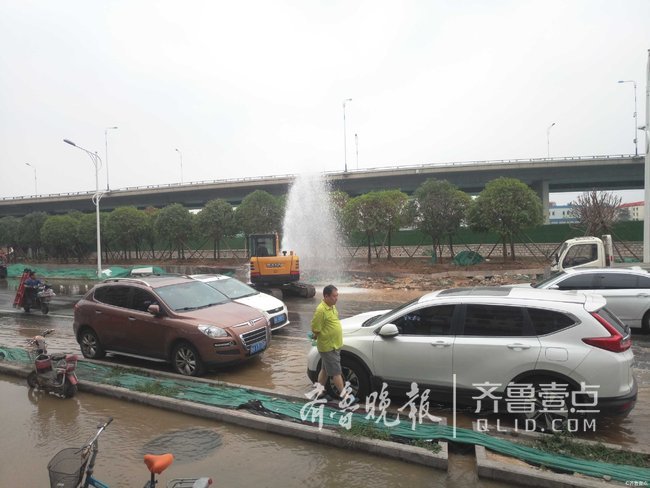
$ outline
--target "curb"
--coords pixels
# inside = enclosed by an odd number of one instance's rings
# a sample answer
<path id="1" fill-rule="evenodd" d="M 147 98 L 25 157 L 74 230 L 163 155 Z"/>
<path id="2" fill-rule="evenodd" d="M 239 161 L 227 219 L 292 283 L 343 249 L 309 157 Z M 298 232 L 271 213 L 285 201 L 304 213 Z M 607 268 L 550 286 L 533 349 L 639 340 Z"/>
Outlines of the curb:
<path id="1" fill-rule="evenodd" d="M 206 405 L 134 391 L 119 387 L 101 384 L 85 380 L 78 384 L 78 389 L 82 391 L 155 407 L 167 410 L 219 421 L 276 434 L 289 436 L 304 440 L 341 448 L 360 450 L 373 454 L 444 470 L 448 468 L 448 443 L 440 441 L 441 449 L 437 454 L 422 448 L 394 442 L 340 434 L 333 430 L 257 415 L 244 411 Z M 0 362 L 0 372 L 26 378 L 32 369 Z M 244 387 L 252 391 L 258 391 L 293 400 L 300 399 L 289 395 L 280 395 L 266 390 Z M 202 379 L 201 382 L 231 386 L 242 386 Z M 178 376 L 167 373 L 159 375 L 178 379 Z"/>
<path id="2" fill-rule="evenodd" d="M 491 459 L 487 455 L 488 450 L 483 446 L 476 445 L 475 449 L 478 477 L 482 478 L 534 487 L 547 488 L 570 488 L 575 487 L 580 488 L 626 486 L 646 486 L 644 485 L 630 485 L 631 481 L 625 483 L 613 480 L 609 481 L 593 477 L 572 475 L 543 470 L 533 465 L 523 466 Z M 546 434 L 539 434 L 530 432 L 520 433 L 513 431 L 506 430 L 499 432 L 509 439 L 516 437 L 523 439 L 527 438 L 532 440 Z M 622 449 L 618 445 L 600 443 L 592 441 L 575 439 L 575 442 L 590 444 L 601 444 L 611 448 Z M 472 422 L 473 430 L 478 431 L 476 422 Z"/>

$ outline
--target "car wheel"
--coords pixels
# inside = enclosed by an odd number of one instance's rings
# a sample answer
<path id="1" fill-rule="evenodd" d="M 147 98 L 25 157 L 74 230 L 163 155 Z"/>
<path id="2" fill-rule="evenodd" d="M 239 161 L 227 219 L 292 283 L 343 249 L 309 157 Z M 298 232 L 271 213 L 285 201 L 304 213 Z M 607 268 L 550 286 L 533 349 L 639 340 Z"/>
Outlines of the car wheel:
<path id="1" fill-rule="evenodd" d="M 30 388 L 36 388 L 38 385 L 37 377 L 37 373 L 33 371 L 32 370 L 27 377 L 27 382 Z"/>
<path id="2" fill-rule="evenodd" d="M 349 382 L 351 393 L 360 400 L 364 400 L 370 392 L 370 379 L 365 369 L 360 362 L 352 358 L 346 357 L 341 357 L 341 364 L 343 379 L 344 383 Z M 338 398 L 339 394 L 335 388 L 333 383 L 330 378 L 327 382 L 326 388 L 329 394 Z"/>
<path id="3" fill-rule="evenodd" d="M 81 351 L 84 357 L 90 359 L 99 359 L 105 357 L 105 352 L 96 334 L 92 329 L 86 328 L 81 333 L 78 341 L 80 345 Z"/>
<path id="4" fill-rule="evenodd" d="M 650 310 L 645 313 L 645 314 L 642 319 L 642 327 L 641 329 L 643 334 L 649 334 L 650 332 Z"/>
<path id="5" fill-rule="evenodd" d="M 175 346 L 172 353 L 172 365 L 174 370 L 181 375 L 190 376 L 198 376 L 202 374 L 203 370 L 203 363 L 195 347 L 188 343 L 184 342 Z"/>
<path id="6" fill-rule="evenodd" d="M 520 419 L 524 421 L 524 429 L 533 429 L 539 432 L 555 433 L 567 430 L 568 422 L 572 415 L 570 412 L 572 408 L 571 397 L 572 387 L 569 385 L 565 391 L 569 394 L 565 399 L 566 404 L 563 411 L 555 407 L 553 401 L 553 408 L 546 409 L 541 394 L 546 389 L 541 386 L 555 382 L 557 384 L 567 384 L 563 381 L 551 378 L 535 378 L 522 383 L 533 385 L 534 391 L 534 399 L 532 411 L 519 414 Z"/>
<path id="7" fill-rule="evenodd" d="M 49 307 L 48 303 L 43 302 L 42 304 L 41 302 L 41 313 L 45 315 L 49 313 Z"/>

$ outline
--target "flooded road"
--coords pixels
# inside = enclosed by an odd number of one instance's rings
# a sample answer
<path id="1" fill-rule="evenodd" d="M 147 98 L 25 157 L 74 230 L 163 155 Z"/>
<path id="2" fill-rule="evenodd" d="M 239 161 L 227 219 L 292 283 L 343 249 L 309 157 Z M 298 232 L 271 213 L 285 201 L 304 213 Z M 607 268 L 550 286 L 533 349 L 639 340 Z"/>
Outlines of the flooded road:
<path id="1" fill-rule="evenodd" d="M 23 380 L 0 376 L 0 408 L 3 413 L 3 434 L 0 438 L 2 461 L 0 465 L 0 487 L 49 487 L 47 463 L 57 451 L 65 447 L 79 447 L 94 433 L 97 424 L 112 415 L 114 421 L 101 436 L 95 474 L 97 478 L 113 487 L 141 487 L 149 477 L 142 459 L 144 454 L 171 452 L 177 457 L 174 463 L 159 479 L 161 488 L 173 477 L 211 476 L 216 487 L 247 487 L 254 486 L 276 488 L 307 486 L 313 487 L 368 486 L 389 488 L 397 486 L 434 487 L 450 486 L 447 474 L 433 469 L 279 436 L 102 397 L 81 393 L 67 401 L 46 394 L 34 396 L 29 394 Z M 493 483 L 470 484 L 466 474 L 462 485 L 490 488 L 504 485 Z M 458 483 L 463 479 L 463 474 L 459 472 Z"/>
<path id="2" fill-rule="evenodd" d="M 450 472 L 445 473 L 409 464 L 267 434 L 82 393 L 66 401 L 47 396 L 31 397 L 22 380 L 0 376 L 0 405 L 4 412 L 5 433 L 0 443 L 5 459 L 0 468 L 0 486 L 47 486 L 47 461 L 60 448 L 82 443 L 93 432 L 98 421 L 110 415 L 116 419 L 103 436 L 97 474 L 112 486 L 135 486 L 144 484 L 146 472 L 141 460 L 145 445 L 168 439 L 169 450 L 182 455 L 169 471 L 170 476 L 210 475 L 218 486 L 296 486 L 306 484 L 325 487 L 346 484 L 357 486 L 449 486 L 502 487 L 508 485 L 476 480 L 473 457 L 460 454 L 450 455 Z M 275 333 L 270 347 L 261 357 L 239 366 L 208 373 L 209 378 L 301 396 L 311 389 L 306 373 L 306 355 L 310 347 L 307 337 L 313 311 L 319 302 L 318 294 L 314 299 L 289 298 L 285 300 L 288 307 L 291 324 Z M 73 305 L 88 288 L 88 283 L 54 284 L 57 293 L 48 316 L 36 312 L 28 315 L 11 307 L 16 283 L 0 280 L 0 346 L 23 347 L 26 340 L 46 328 L 55 328 L 55 333 L 47 338 L 50 352 L 80 352 L 72 331 Z M 635 336 L 633 341 L 640 390 L 636 407 L 627 418 L 599 422 L 592 439 L 632 446 L 647 446 L 650 442 L 650 336 Z M 419 291 L 369 290 L 340 287 L 339 310 L 342 318 L 370 310 L 388 309 L 423 294 Z M 110 361 L 167 371 L 171 370 L 167 365 L 116 356 Z M 21 465 L 23 459 L 38 459 L 38 468 L 20 472 L 9 467 Z M 470 412 L 460 412 L 457 426 L 470 428 L 475 416 Z M 449 407 L 430 410 L 432 414 L 445 417 L 451 426 L 453 418 Z M 508 420 L 503 418 L 501 425 L 508 426 Z"/>

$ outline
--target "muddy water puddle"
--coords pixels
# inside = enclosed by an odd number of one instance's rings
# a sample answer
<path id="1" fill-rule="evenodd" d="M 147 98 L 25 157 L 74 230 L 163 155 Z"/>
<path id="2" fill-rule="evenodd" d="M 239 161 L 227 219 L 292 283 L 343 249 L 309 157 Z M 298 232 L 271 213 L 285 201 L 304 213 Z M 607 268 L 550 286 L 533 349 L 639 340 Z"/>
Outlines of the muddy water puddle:
<path id="1" fill-rule="evenodd" d="M 0 447 L 3 457 L 0 467 L 0 486 L 48 486 L 47 462 L 59 449 L 82 445 L 94 432 L 97 424 L 111 416 L 115 419 L 101 437 L 99 454 L 95 473 L 97 477 L 111 486 L 127 487 L 144 486 L 148 473 L 141 459 L 145 453 L 174 452 L 177 460 L 159 479 L 162 487 L 170 477 L 212 476 L 216 486 L 242 487 L 255 486 L 275 488 L 305 486 L 322 487 L 357 486 L 389 487 L 402 486 L 424 487 L 471 486 L 490 488 L 508 485 L 478 481 L 464 469 L 457 474 L 457 479 L 451 478 L 445 472 L 357 452 L 348 451 L 165 411 L 153 408 L 82 393 L 72 399 L 64 400 L 47 395 L 31 395 L 22 380 L 0 376 L 0 408 L 3 412 L 3 434 L 0 438 Z M 471 457 L 466 467 L 471 468 Z"/>

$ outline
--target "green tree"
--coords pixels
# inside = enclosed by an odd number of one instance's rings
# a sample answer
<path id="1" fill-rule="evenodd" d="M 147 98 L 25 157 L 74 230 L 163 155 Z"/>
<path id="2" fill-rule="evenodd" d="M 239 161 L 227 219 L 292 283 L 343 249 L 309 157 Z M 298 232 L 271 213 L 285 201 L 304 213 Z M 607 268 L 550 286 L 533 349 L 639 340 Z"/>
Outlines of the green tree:
<path id="1" fill-rule="evenodd" d="M 145 218 L 142 230 L 142 236 L 145 243 L 151 252 L 152 260 L 156 257 L 155 251 L 156 239 L 156 228 L 155 224 L 159 210 L 154 207 L 146 207 L 143 211 Z"/>
<path id="2" fill-rule="evenodd" d="M 20 219 L 12 216 L 8 216 L 6 217 L 0 218 L 0 246 L 11 248 L 18 249 L 19 245 L 19 237 Z"/>
<path id="3" fill-rule="evenodd" d="M 97 246 L 97 238 L 96 213 L 76 213 L 73 217 L 77 219 L 77 225 L 75 237 L 76 239 L 75 248 L 78 259 L 80 260 L 89 256 L 92 252 L 96 252 Z M 103 213 L 100 216 L 100 228 L 101 234 L 100 238 L 103 238 L 105 233 L 104 230 L 107 214 Z"/>
<path id="4" fill-rule="evenodd" d="M 212 239 L 213 243 L 213 255 L 214 259 L 220 259 L 220 251 L 221 243 L 225 237 L 231 236 L 236 233 L 235 216 L 233 207 L 226 201 L 222 199 L 210 200 L 206 205 L 196 216 L 196 223 L 199 234 Z"/>
<path id="5" fill-rule="evenodd" d="M 355 197 L 349 200 L 344 210 L 344 219 L 346 227 L 365 234 L 367 245 L 367 260 L 370 265 L 371 262 L 371 247 L 376 234 L 381 228 L 383 222 L 381 214 L 383 210 L 381 203 L 381 199 L 378 195 L 379 192 L 369 192 L 369 193 Z"/>
<path id="6" fill-rule="evenodd" d="M 245 235 L 255 234 L 280 232 L 282 228 L 282 222 L 284 210 L 282 199 L 275 197 L 269 193 L 261 190 L 257 190 L 245 197 L 235 211 L 235 216 L 238 227 L 243 231 Z"/>
<path id="7" fill-rule="evenodd" d="M 378 215 L 379 221 L 379 229 L 386 233 L 387 239 L 387 251 L 388 249 L 387 259 L 392 259 L 392 234 L 400 229 L 401 227 L 409 225 L 410 217 L 408 203 L 408 196 L 404 193 L 398 190 L 386 190 L 378 192 L 376 196 L 380 210 Z"/>
<path id="8" fill-rule="evenodd" d="M 451 183 L 445 180 L 427 179 L 415 192 L 414 208 L 415 212 L 415 223 L 418 229 L 431 237 L 434 257 L 441 253 L 443 239 L 447 239 L 451 255 L 454 256 L 453 243 L 453 238 L 466 218 L 471 202 L 471 197 Z"/>
<path id="9" fill-rule="evenodd" d="M 48 254 L 67 261 L 71 255 L 75 253 L 78 219 L 69 214 L 64 215 L 48 216 L 41 228 L 41 241 Z"/>
<path id="10" fill-rule="evenodd" d="M 47 218 L 47 214 L 44 212 L 33 212 L 26 215 L 20 220 L 18 235 L 19 244 L 25 252 L 30 248 L 32 257 L 37 257 L 41 246 L 41 239 L 40 232 L 43 224 Z"/>
<path id="11" fill-rule="evenodd" d="M 351 229 L 347 228 L 347 227 L 344 215 L 345 208 L 351 197 L 344 191 L 337 190 L 330 193 L 330 199 L 332 206 L 332 213 L 333 215 L 341 235 L 347 239 L 350 237 Z"/>
<path id="12" fill-rule="evenodd" d="M 136 260 L 139 256 L 140 245 L 144 238 L 147 217 L 145 213 L 132 206 L 117 207 L 107 215 L 105 225 L 101 225 L 105 228 L 106 239 L 120 249 L 125 259 L 131 259 L 131 250 L 135 250 L 136 256 Z"/>
<path id="13" fill-rule="evenodd" d="M 512 260 L 515 260 L 514 237 L 521 232 L 523 228 L 538 225 L 543 222 L 543 213 L 541 200 L 534 191 L 518 179 L 501 177 L 488 183 L 475 200 L 470 208 L 470 219 L 471 227 L 478 231 L 490 230 L 498 234 L 502 241 L 503 256 L 505 261 L 507 254 L 507 244 L 510 244 Z"/>
<path id="14" fill-rule="evenodd" d="M 155 224 L 156 234 L 167 239 L 170 249 L 170 258 L 174 250 L 178 251 L 179 258 L 184 259 L 185 244 L 191 235 L 192 231 L 192 216 L 188 209 L 177 203 L 162 208 L 158 213 Z"/>

